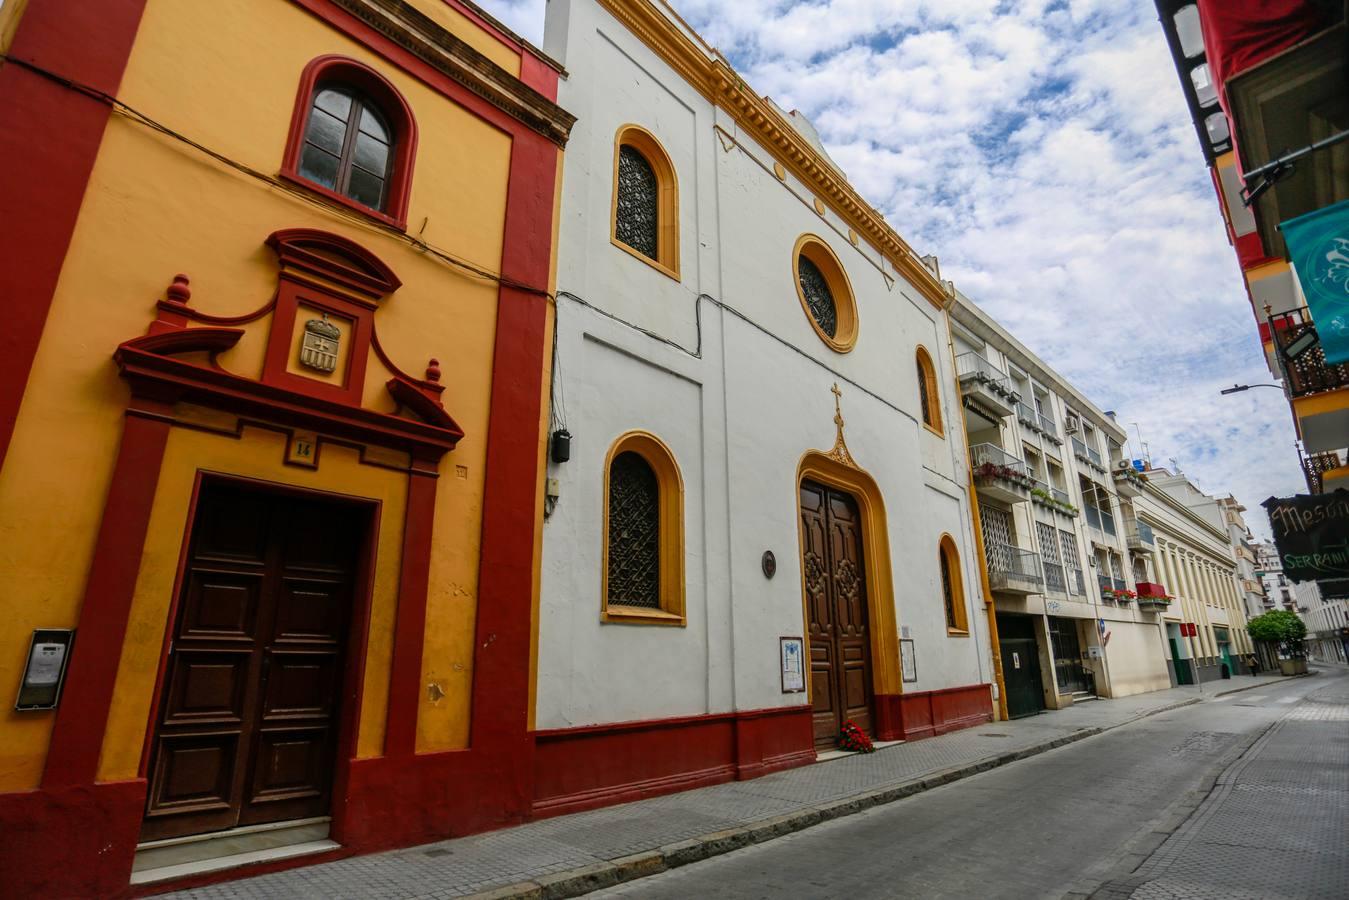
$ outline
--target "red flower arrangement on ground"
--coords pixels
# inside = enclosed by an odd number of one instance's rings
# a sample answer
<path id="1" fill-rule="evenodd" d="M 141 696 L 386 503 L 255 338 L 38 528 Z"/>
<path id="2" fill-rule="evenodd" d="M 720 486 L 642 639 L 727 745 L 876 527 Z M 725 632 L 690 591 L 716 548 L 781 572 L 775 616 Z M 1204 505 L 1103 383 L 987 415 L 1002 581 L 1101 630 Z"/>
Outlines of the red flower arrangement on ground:
<path id="1" fill-rule="evenodd" d="M 876 748 L 869 737 L 852 720 L 848 720 L 842 726 L 838 741 L 839 748 L 844 751 L 866 753 L 874 752 Z"/>

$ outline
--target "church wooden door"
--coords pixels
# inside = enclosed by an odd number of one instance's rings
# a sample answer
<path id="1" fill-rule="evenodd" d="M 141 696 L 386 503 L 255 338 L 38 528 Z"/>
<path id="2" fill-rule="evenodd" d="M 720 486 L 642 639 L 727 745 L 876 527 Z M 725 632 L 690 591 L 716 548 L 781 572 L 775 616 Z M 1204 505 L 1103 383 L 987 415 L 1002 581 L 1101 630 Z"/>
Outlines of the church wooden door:
<path id="1" fill-rule="evenodd" d="M 843 721 L 851 720 L 865 731 L 872 733 L 872 682 L 868 612 L 862 544 L 862 526 L 858 504 L 851 495 L 805 480 L 799 489 L 803 532 L 803 566 L 807 604 L 814 736 L 817 749 L 833 749 Z"/>
<path id="2" fill-rule="evenodd" d="M 143 841 L 327 814 L 329 806 L 347 628 L 363 515 L 350 506 L 207 483 L 199 499 L 152 746 Z"/>

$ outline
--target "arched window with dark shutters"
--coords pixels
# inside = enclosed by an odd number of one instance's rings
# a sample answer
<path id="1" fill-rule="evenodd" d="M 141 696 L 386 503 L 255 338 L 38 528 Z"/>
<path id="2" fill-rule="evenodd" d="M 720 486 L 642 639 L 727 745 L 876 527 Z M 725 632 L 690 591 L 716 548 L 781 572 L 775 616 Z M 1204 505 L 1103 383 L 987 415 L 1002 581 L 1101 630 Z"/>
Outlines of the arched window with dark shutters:
<path id="1" fill-rule="evenodd" d="M 617 239 L 652 260 L 658 260 L 659 185 L 654 169 L 643 155 L 629 144 L 620 147 L 617 207 L 615 229 Z"/>
<path id="2" fill-rule="evenodd" d="M 627 125 L 619 129 L 615 139 L 614 180 L 611 238 L 614 245 L 675 280 L 679 280 L 679 213 L 677 176 L 669 155 L 654 134 L 636 125 Z"/>
<path id="3" fill-rule="evenodd" d="M 418 134 L 411 108 L 391 82 L 372 66 L 333 54 L 312 60 L 302 73 L 281 172 L 283 178 L 299 184 L 333 202 L 400 229 L 405 227 Z"/>
<path id="4" fill-rule="evenodd" d="M 373 101 L 342 85 L 323 86 L 315 93 L 306 129 L 300 161 L 300 174 L 307 179 L 337 192 L 365 206 L 378 210 L 383 209 L 391 167 L 394 136 L 385 116 Z"/>
<path id="5" fill-rule="evenodd" d="M 615 456 L 610 466 L 607 600 L 610 604 L 653 609 L 660 609 L 660 496 L 658 478 L 650 465 L 638 452 L 626 451 Z"/>
<path id="6" fill-rule="evenodd" d="M 684 576 L 683 489 L 682 478 L 671 451 L 659 438 L 645 431 L 631 431 L 619 437 L 610 450 L 605 464 L 602 590 L 602 621 L 684 626 Z"/>
<path id="7" fill-rule="evenodd" d="M 920 399 L 922 422 L 928 429 L 943 437 L 939 395 L 935 369 L 930 356 L 924 347 L 919 346 L 916 351 L 917 381 Z"/>
<path id="8" fill-rule="evenodd" d="M 965 610 L 963 583 L 961 575 L 959 556 L 954 541 L 949 534 L 944 534 L 939 541 L 939 562 L 940 576 L 946 622 L 949 634 L 961 636 L 968 635 L 968 622 Z"/>

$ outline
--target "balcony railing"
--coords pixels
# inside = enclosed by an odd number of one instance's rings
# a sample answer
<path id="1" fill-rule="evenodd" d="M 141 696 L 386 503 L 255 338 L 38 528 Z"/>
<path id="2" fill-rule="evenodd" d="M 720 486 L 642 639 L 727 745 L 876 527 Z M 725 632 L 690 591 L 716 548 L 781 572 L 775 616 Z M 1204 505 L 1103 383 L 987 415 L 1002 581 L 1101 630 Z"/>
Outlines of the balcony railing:
<path id="1" fill-rule="evenodd" d="M 1025 594 L 1038 593 L 1043 589 L 1044 581 L 1041 571 L 1041 561 L 1038 553 L 999 543 L 992 543 L 987 546 L 987 558 L 990 587 L 994 590 Z"/>
<path id="2" fill-rule="evenodd" d="M 1053 419 L 1042 414 L 1036 414 L 1041 432 L 1048 437 L 1057 440 L 1058 436 L 1057 428 Z"/>
<path id="3" fill-rule="evenodd" d="M 1152 529 L 1147 523 L 1137 519 L 1130 519 L 1126 536 L 1127 542 L 1130 549 L 1150 551 L 1155 549 L 1155 539 Z"/>
<path id="4" fill-rule="evenodd" d="M 1050 492 L 1054 500 L 1062 504 L 1071 505 L 1071 500 L 1069 494 L 1065 491 L 1057 488 L 1051 487 Z"/>
<path id="5" fill-rule="evenodd" d="M 1039 431 L 1038 415 L 1032 407 L 1023 402 L 1018 402 L 1016 406 L 1018 420 L 1024 425 L 1033 430 Z"/>
<path id="6" fill-rule="evenodd" d="M 1094 466 L 1098 468 L 1104 468 L 1100 452 L 1093 448 L 1089 447 L 1079 438 L 1073 436 L 1072 441 L 1072 445 L 1075 455 Z"/>
<path id="7" fill-rule="evenodd" d="M 1302 463 L 1309 491 L 1313 494 L 1323 493 L 1323 474 L 1340 466 L 1341 462 L 1339 454 L 1333 451 L 1329 451 L 1308 455 L 1303 454 Z"/>
<path id="8" fill-rule="evenodd" d="M 1290 360 L 1284 351 L 1309 333 L 1315 333 L 1316 328 L 1306 307 L 1270 317 L 1270 331 L 1285 373 L 1288 392 L 1294 397 L 1324 392 L 1349 386 L 1349 364 L 1329 365 L 1318 341 Z"/>
<path id="9" fill-rule="evenodd" d="M 1005 390 L 1011 390 L 1008 376 L 980 354 L 976 352 L 971 351 L 956 356 L 957 375 L 961 381 L 971 378 L 993 385 L 997 385 Z"/>
<path id="10" fill-rule="evenodd" d="M 1087 502 L 1083 508 L 1084 515 L 1088 525 L 1099 530 L 1101 529 L 1101 519 L 1099 509 Z"/>
<path id="11" fill-rule="evenodd" d="M 1098 584 L 1103 598 L 1112 602 L 1114 601 L 1112 581 L 1109 576 L 1102 575 L 1098 575 Z"/>

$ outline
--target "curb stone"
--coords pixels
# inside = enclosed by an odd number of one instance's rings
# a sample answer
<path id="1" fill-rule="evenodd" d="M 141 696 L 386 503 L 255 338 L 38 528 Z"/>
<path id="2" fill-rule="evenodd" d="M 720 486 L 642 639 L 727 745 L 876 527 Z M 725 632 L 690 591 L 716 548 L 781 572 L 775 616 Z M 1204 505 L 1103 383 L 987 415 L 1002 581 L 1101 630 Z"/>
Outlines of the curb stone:
<path id="1" fill-rule="evenodd" d="M 1090 727 L 1016 751 L 985 758 L 817 806 L 688 839 L 629 856 L 540 877 L 470 895 L 466 900 L 562 900 L 688 865 L 896 801 L 1018 761 L 1160 714 L 1202 702 L 1207 698 L 1195 697 L 1153 709 L 1110 726 Z M 1250 685 L 1224 693 L 1234 693 L 1264 685 Z"/>

